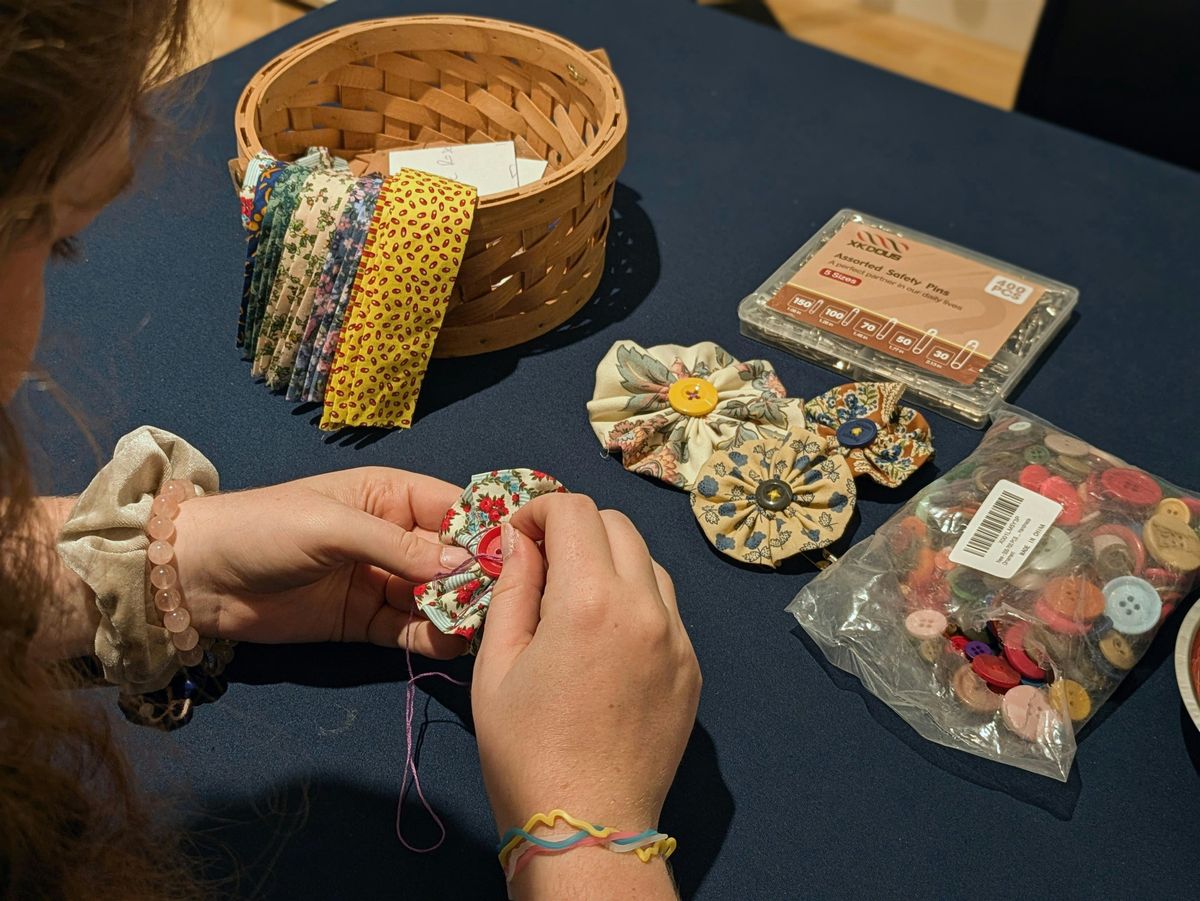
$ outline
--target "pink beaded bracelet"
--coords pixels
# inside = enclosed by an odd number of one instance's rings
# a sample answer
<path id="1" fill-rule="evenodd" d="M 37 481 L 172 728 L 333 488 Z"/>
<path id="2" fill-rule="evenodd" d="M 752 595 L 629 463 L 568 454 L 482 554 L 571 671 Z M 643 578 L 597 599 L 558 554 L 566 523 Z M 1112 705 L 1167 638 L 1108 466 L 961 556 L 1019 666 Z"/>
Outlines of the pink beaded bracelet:
<path id="1" fill-rule="evenodd" d="M 148 548 L 149 580 L 155 592 L 154 605 L 162 612 L 163 626 L 169 632 L 180 661 L 185 666 L 195 666 L 201 662 L 204 652 L 200 646 L 198 632 L 192 627 L 190 614 L 183 602 L 174 555 L 175 519 L 183 502 L 196 496 L 196 489 L 191 481 L 179 479 L 165 481 L 151 505 L 152 515 L 146 530 L 151 542 Z"/>

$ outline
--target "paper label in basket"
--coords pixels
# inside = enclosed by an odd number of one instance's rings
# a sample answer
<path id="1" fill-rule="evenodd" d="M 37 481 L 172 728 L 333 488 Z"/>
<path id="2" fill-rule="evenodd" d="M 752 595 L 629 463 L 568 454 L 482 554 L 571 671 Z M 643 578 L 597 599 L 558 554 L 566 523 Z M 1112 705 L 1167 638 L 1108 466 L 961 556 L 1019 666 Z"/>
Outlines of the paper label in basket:
<path id="1" fill-rule="evenodd" d="M 1061 504 L 1010 481 L 999 480 L 971 520 L 949 556 L 950 561 L 1002 578 L 1010 578 L 1018 571 L 1046 534 L 1063 509 Z"/>
<path id="2" fill-rule="evenodd" d="M 1045 290 L 1043 286 L 944 249 L 854 221 L 845 223 L 779 290 L 767 306 L 800 321 L 969 386 L 1009 339 Z"/>
<path id="3" fill-rule="evenodd" d="M 389 170 L 393 175 L 406 167 L 475 187 L 480 197 L 520 187 L 514 141 L 506 141 L 391 151 L 389 155 Z"/>

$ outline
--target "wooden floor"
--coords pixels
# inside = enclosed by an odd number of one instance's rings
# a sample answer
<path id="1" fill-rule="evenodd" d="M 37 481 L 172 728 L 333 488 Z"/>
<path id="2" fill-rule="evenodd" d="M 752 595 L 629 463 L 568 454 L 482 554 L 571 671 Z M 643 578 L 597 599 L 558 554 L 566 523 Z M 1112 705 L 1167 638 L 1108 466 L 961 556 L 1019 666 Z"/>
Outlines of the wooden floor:
<path id="1" fill-rule="evenodd" d="M 998 42 L 966 34 L 893 12 L 888 0 L 764 0 L 783 29 L 800 40 L 1007 110 L 1012 107 L 1027 51 L 1015 50 Z M 287 0 L 201 0 L 203 26 L 198 64 L 232 51 L 305 14 L 304 6 Z M 1006 0 L 991 0 L 1002 15 Z M 699 0 L 708 5 L 718 5 L 726 0 Z M 977 5 L 990 0 L 973 0 Z"/>

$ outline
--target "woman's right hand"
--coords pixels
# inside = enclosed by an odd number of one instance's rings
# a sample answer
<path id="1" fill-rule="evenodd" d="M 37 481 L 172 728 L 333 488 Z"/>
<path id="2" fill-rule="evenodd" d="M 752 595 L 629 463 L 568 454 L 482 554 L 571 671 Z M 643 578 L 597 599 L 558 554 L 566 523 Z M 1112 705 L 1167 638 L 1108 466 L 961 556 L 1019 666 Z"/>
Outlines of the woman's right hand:
<path id="1" fill-rule="evenodd" d="M 522 825 L 534 813 L 560 808 L 590 822 L 633 832 L 655 827 L 695 720 L 701 682 L 698 664 L 678 611 L 672 583 L 628 518 L 613 510 L 600 511 L 583 495 L 555 494 L 537 498 L 517 512 L 504 532 L 505 561 L 494 589 L 473 677 L 472 702 L 484 776 L 499 831 Z M 657 857 L 647 866 L 631 854 L 616 854 L 591 847 L 533 859 L 511 886 L 518 897 L 676 897 L 668 873 Z"/>

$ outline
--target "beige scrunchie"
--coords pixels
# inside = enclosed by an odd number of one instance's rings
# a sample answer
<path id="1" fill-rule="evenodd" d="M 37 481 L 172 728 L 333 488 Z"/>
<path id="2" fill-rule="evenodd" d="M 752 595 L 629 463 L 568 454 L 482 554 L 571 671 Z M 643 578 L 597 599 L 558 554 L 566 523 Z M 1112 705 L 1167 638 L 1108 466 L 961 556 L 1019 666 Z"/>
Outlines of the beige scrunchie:
<path id="1" fill-rule="evenodd" d="M 102 665 L 106 679 L 130 693 L 153 692 L 166 686 L 179 667 L 176 651 L 147 590 L 147 551 L 149 540 L 145 530 L 151 514 L 151 503 L 162 484 L 169 479 L 188 479 L 206 494 L 218 491 L 218 473 L 210 461 L 177 435 L 145 425 L 123 437 L 116 445 L 112 461 L 103 467 L 79 498 L 59 536 L 57 551 L 67 566 L 94 590 L 101 619 L 95 636 L 95 652 Z"/>

